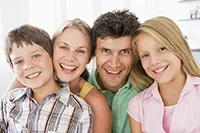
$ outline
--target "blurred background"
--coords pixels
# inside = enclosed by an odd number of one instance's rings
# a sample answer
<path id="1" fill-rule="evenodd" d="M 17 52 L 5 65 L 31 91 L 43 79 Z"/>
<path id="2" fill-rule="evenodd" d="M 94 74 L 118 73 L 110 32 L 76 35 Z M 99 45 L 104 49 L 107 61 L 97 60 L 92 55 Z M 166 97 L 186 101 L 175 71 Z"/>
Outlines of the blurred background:
<path id="1" fill-rule="evenodd" d="M 197 61 L 200 65 L 200 0 L 83 0 L 20 0 L 0 0 L 0 82 L 1 86 L 0 91 L 0 97 L 3 95 L 7 87 L 13 76 L 13 74 L 5 60 L 5 57 L 3 51 L 3 47 L 4 39 L 8 31 L 14 28 L 23 24 L 31 24 L 38 27 L 42 28 L 52 35 L 57 27 L 66 19 L 81 18 L 91 26 L 96 18 L 103 13 L 114 10 L 128 9 L 135 13 L 141 23 L 150 18 L 161 15 L 169 17 L 177 23 L 181 29 L 190 46 Z"/>

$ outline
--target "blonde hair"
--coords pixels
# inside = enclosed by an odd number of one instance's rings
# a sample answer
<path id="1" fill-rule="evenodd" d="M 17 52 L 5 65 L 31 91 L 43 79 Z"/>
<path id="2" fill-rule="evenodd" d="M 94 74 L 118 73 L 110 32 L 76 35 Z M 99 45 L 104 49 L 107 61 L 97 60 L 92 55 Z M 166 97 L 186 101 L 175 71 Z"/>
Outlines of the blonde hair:
<path id="1" fill-rule="evenodd" d="M 53 45 L 55 42 L 55 41 L 57 38 L 58 37 L 63 33 L 65 29 L 70 28 L 78 29 L 79 30 L 84 33 L 87 38 L 89 41 L 91 49 L 90 55 L 90 59 L 92 58 L 94 51 L 93 53 L 94 49 L 94 48 L 92 44 L 91 33 L 91 28 L 87 23 L 82 20 L 78 18 L 76 18 L 74 19 L 65 21 L 56 31 L 52 37 Z M 81 76 L 85 79 L 87 80 L 89 75 L 87 68 L 86 70 L 85 68 L 85 70 Z"/>
<path id="2" fill-rule="evenodd" d="M 200 70 L 193 56 L 192 55 L 190 48 L 181 31 L 177 25 L 170 19 L 162 16 L 158 17 L 156 17 L 146 21 L 138 28 L 136 33 L 133 38 L 132 45 L 133 53 L 133 60 L 134 58 L 133 64 L 133 68 L 130 74 L 131 81 L 134 86 L 139 92 L 142 88 L 146 88 L 148 87 L 152 84 L 154 80 L 146 74 L 141 64 L 137 50 L 136 46 L 136 42 L 140 35 L 143 34 L 147 34 L 153 37 L 156 41 L 164 46 L 171 52 L 179 58 L 181 62 L 181 67 L 185 74 L 188 74 L 193 76 L 200 77 Z"/>

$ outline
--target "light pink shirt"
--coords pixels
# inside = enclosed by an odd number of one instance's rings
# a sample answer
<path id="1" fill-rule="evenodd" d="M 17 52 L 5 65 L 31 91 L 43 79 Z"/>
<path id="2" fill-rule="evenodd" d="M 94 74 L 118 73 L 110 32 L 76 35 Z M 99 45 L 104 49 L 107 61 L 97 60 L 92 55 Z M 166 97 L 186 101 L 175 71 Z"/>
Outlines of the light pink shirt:
<path id="1" fill-rule="evenodd" d="M 171 122 L 174 110 L 176 106 L 174 105 L 172 106 L 168 106 L 164 107 L 164 112 L 163 121 L 163 125 L 164 131 L 168 133 L 170 129 Z"/>
<path id="2" fill-rule="evenodd" d="M 200 78 L 196 77 L 187 76 L 187 80 L 185 85 L 181 93 L 179 100 L 174 109 L 173 114 L 171 120 L 171 124 L 169 130 L 167 133 L 200 133 Z M 141 123 L 143 133 L 166 133 L 164 129 L 163 127 L 164 107 L 162 100 L 158 91 L 158 87 L 156 82 L 154 82 L 151 86 L 140 93 L 129 101 L 129 103 L 127 111 L 130 116 L 137 121 Z"/>

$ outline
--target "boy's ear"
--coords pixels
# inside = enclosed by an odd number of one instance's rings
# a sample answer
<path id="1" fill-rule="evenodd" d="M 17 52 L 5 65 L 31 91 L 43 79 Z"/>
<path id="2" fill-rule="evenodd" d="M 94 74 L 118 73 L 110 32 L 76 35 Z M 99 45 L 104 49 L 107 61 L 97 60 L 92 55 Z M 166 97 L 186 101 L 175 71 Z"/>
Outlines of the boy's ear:
<path id="1" fill-rule="evenodd" d="M 12 70 L 14 72 L 13 64 L 11 63 L 9 63 L 9 66 Z"/>

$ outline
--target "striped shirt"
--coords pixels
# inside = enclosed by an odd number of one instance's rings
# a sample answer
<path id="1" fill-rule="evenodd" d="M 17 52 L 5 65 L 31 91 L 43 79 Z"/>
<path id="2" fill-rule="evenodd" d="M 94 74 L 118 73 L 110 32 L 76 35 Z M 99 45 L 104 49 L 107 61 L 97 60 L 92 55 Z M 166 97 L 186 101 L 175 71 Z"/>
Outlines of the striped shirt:
<path id="1" fill-rule="evenodd" d="M 29 88 L 16 89 L 9 92 L 5 95 L 1 101 L 0 116 L 1 124 L 1 128 L 4 132 L 9 133 L 7 132 L 16 133 L 45 133 L 49 132 L 53 133 L 57 132 L 58 133 L 88 133 L 92 132 L 92 128 L 93 116 L 91 109 L 87 103 L 82 99 L 75 95 L 71 93 L 68 86 L 65 86 L 57 92 L 47 96 L 44 98 L 41 104 L 39 104 L 31 97 L 32 92 L 33 91 Z"/>

